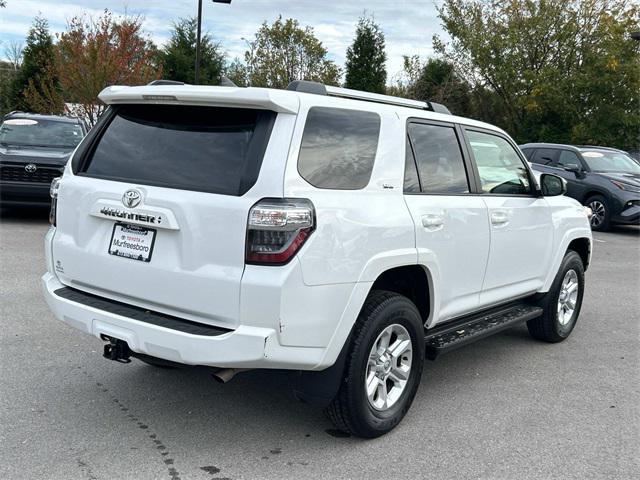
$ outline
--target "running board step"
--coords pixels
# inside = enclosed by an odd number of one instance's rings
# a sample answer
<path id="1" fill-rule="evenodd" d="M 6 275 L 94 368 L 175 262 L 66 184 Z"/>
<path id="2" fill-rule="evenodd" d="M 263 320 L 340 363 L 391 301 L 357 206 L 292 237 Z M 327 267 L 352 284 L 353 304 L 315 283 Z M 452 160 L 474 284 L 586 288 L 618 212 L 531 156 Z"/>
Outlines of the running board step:
<path id="1" fill-rule="evenodd" d="M 500 308 L 457 320 L 437 327 L 425 333 L 425 350 L 426 358 L 434 360 L 441 354 L 446 353 L 509 328 L 517 324 L 539 317 L 543 311 L 540 307 L 523 303 Z"/>

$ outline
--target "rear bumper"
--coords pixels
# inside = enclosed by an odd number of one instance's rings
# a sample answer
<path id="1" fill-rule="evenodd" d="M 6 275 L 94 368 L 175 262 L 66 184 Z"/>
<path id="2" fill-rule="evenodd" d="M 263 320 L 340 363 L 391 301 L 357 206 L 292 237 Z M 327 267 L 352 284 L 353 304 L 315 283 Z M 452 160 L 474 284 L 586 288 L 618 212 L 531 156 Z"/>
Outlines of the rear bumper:
<path id="1" fill-rule="evenodd" d="M 22 205 L 43 206 L 49 206 L 51 201 L 49 190 L 50 186 L 46 184 L 19 182 L 0 182 L 0 203 L 3 205 L 14 205 L 18 206 Z"/>
<path id="2" fill-rule="evenodd" d="M 42 278 L 42 285 L 46 301 L 56 318 L 75 328 L 99 338 L 103 335 L 126 341 L 132 351 L 183 364 L 233 368 L 270 368 L 311 370 L 318 366 L 325 352 L 324 348 L 285 347 L 279 344 L 275 330 L 267 328 L 242 325 L 236 329 L 216 336 L 197 335 L 136 320 L 113 312 L 100 309 L 59 296 L 55 292 L 66 287 L 49 271 Z"/>

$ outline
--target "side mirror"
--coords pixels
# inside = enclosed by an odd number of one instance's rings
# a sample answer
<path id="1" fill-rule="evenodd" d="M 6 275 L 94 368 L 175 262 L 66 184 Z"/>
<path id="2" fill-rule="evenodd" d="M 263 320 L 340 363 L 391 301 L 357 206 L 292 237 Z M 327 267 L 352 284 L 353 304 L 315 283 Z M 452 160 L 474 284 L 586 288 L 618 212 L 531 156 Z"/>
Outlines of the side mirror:
<path id="1" fill-rule="evenodd" d="M 581 167 L 577 164 L 572 163 L 564 166 L 564 169 L 567 171 L 572 172 L 577 174 L 581 172 L 582 171 Z"/>
<path id="2" fill-rule="evenodd" d="M 542 174 L 540 178 L 540 183 L 542 194 L 545 196 L 557 196 L 566 194 L 567 190 L 566 181 L 562 178 L 558 176 L 551 174 Z"/>

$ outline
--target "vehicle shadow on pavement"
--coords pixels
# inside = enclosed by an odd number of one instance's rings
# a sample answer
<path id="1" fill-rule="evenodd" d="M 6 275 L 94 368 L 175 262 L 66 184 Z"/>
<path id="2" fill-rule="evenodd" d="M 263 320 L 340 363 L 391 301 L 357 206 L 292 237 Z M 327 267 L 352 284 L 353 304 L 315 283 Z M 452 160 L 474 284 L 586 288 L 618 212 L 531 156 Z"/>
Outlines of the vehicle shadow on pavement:
<path id="1" fill-rule="evenodd" d="M 378 439 L 341 438 L 320 408 L 299 403 L 291 393 L 288 373 L 283 371 L 257 370 L 240 373 L 227 384 L 218 384 L 211 376 L 211 370 L 203 367 L 163 369 L 147 365 L 135 359 L 127 366 L 101 359 L 97 352 L 75 362 L 75 372 L 63 389 L 68 398 L 83 398 L 82 407 L 59 398 L 51 409 L 91 417 L 100 411 L 100 428 L 121 439 L 123 450 L 134 448 L 138 455 L 152 455 L 149 462 L 165 466 L 171 478 L 203 478 L 202 472 L 219 472 L 222 477 L 234 478 L 239 471 L 261 472 L 261 477 L 302 478 L 327 460 L 337 464 L 358 449 L 366 446 L 367 456 L 383 455 L 391 441 L 398 448 L 406 448 L 420 438 L 424 449 L 432 449 L 445 456 L 458 445 L 470 448 L 475 440 L 467 419 L 479 416 L 507 439 L 513 437 L 514 422 L 520 428 L 532 421 L 544 406 L 532 405 L 530 397 L 536 394 L 537 385 L 528 380 L 532 362 L 553 361 L 557 348 L 529 338 L 526 326 L 521 325 L 444 356 L 435 362 L 425 361 L 423 378 L 413 406 L 400 427 Z M 579 349 L 580 342 L 570 340 L 562 350 Z M 550 379 L 544 384 L 553 390 L 560 387 L 556 380 Z M 439 435 L 427 435 L 433 427 L 440 428 Z M 549 365 L 535 367 L 544 371 Z"/>
<path id="2" fill-rule="evenodd" d="M 624 235 L 631 236 L 636 236 L 640 237 L 640 226 L 613 226 L 610 231 L 604 233 L 611 233 Z"/>
<path id="3" fill-rule="evenodd" d="M 284 447 L 278 439 L 285 437 L 290 440 L 312 442 L 320 437 L 326 442 L 328 435 L 335 437 L 349 437 L 338 433 L 319 407 L 304 404 L 295 399 L 292 392 L 289 372 L 273 370 L 256 370 L 240 373 L 226 384 L 218 384 L 211 375 L 212 370 L 204 367 L 192 367 L 164 369 L 147 365 L 134 359 L 130 365 L 110 365 L 98 382 L 108 386 L 110 393 L 119 405 L 123 405 L 146 426 L 157 425 L 162 431 L 189 432 L 187 440 L 180 435 L 181 449 L 185 449 L 192 440 L 194 449 L 201 447 L 202 442 L 216 444 L 222 434 L 227 442 L 238 443 L 238 448 L 248 449 L 269 445 L 267 456 L 280 454 Z M 509 330 L 484 341 L 483 345 L 473 346 L 434 362 L 425 360 L 425 374 L 415 403 L 431 408 L 428 394 L 437 390 L 447 392 L 447 375 L 457 375 L 450 370 L 468 370 L 469 355 L 477 368 L 482 368 L 482 363 L 492 361 L 481 353 L 488 349 L 501 356 L 515 355 L 524 344 L 534 347 L 525 327 Z M 402 428 L 385 436 L 403 435 Z M 101 375 L 99 371 L 93 371 L 91 377 Z M 361 441 L 356 437 L 345 441 Z"/>
<path id="4" fill-rule="evenodd" d="M 150 366 L 133 359 L 130 365 L 114 366 L 121 372 L 106 372 L 99 382 L 104 383 L 120 401 L 127 404 L 149 423 L 157 422 L 165 427 L 167 421 L 188 430 L 193 439 L 196 431 L 201 430 L 200 434 L 218 436 L 220 432 L 239 429 L 243 431 L 244 442 L 251 432 L 268 431 L 274 434 L 283 427 L 290 434 L 292 429 L 300 432 L 317 434 L 330 426 L 319 408 L 310 407 L 297 401 L 291 391 L 288 371 L 254 370 L 241 373 L 225 384 L 218 384 L 212 376 L 212 370 L 205 367 L 192 367 L 165 369 Z M 92 372 L 93 377 L 100 372 Z"/>

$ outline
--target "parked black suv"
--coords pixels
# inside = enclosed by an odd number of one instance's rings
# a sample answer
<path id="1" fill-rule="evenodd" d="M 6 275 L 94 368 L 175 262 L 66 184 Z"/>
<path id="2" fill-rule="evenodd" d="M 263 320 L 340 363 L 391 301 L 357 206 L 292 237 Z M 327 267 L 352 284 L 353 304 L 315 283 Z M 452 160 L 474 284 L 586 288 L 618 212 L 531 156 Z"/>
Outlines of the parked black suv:
<path id="1" fill-rule="evenodd" d="M 3 117 L 0 127 L 0 205 L 50 205 L 49 187 L 52 179 L 61 175 L 64 166 L 70 155 L 87 131 L 85 123 L 77 118 L 16 112 L 12 112 Z"/>
<path id="2" fill-rule="evenodd" d="M 535 170 L 546 173 L 553 173 L 567 180 L 567 194 L 592 209 L 591 225 L 594 230 L 606 230 L 613 224 L 640 224 L 640 165 L 624 151 L 612 148 L 595 146 L 578 146 L 544 143 L 528 143 L 520 147 Z"/>

